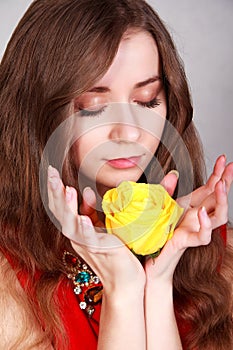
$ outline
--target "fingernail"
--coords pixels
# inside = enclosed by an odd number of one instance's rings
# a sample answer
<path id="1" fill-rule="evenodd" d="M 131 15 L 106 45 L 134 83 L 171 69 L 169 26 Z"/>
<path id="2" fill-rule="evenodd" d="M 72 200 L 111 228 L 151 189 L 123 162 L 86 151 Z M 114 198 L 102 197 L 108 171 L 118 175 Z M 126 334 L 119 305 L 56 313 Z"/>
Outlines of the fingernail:
<path id="1" fill-rule="evenodd" d="M 226 154 L 222 154 L 222 156 L 226 162 L 227 157 Z"/>
<path id="2" fill-rule="evenodd" d="M 95 199 L 93 192 L 93 191 L 90 187 L 86 187 L 83 191 L 83 197 L 85 197 L 85 199 L 87 202 L 91 204 Z"/>
<path id="3" fill-rule="evenodd" d="M 50 177 L 54 177 L 54 176 L 58 177 L 59 175 L 59 173 L 57 169 L 50 165 L 48 167 L 48 176 Z"/>
<path id="4" fill-rule="evenodd" d="M 225 167 L 226 165 L 227 158 L 225 154 L 223 154 L 218 158 L 221 159 L 222 162 Z"/>
<path id="5" fill-rule="evenodd" d="M 68 186 L 66 186 L 66 194 L 65 192 L 67 202 L 70 202 L 72 199 L 72 192 L 70 187 Z"/>
<path id="6" fill-rule="evenodd" d="M 203 206 L 201 209 L 201 211 L 202 215 L 206 217 L 207 219 L 208 215 L 205 207 Z"/>
<path id="7" fill-rule="evenodd" d="M 171 170 L 171 172 L 170 170 L 168 174 L 174 174 L 177 178 L 178 180 L 179 178 L 179 172 L 176 170 Z"/>
<path id="8" fill-rule="evenodd" d="M 51 190 L 56 190 L 58 187 L 58 179 L 56 178 L 49 178 L 48 180 L 51 188 L 53 189 Z"/>
<path id="9" fill-rule="evenodd" d="M 48 179 L 50 186 L 52 190 L 56 190 L 58 188 L 59 182 L 59 174 L 57 170 L 50 165 L 48 168 Z"/>

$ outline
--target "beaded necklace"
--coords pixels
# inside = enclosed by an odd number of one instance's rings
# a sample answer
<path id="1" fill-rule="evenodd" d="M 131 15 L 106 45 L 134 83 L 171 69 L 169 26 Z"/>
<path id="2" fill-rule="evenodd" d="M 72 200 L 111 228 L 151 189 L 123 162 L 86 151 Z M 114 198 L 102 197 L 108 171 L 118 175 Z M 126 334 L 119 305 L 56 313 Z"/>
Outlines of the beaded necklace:
<path id="1" fill-rule="evenodd" d="M 79 306 L 86 314 L 90 319 L 95 311 L 95 306 L 102 301 L 102 295 L 103 287 L 99 278 L 85 262 L 82 258 L 75 256 L 71 253 L 67 251 L 64 251 L 62 259 L 66 272 L 67 276 L 72 282 L 74 286 L 74 292 L 79 298 Z"/>

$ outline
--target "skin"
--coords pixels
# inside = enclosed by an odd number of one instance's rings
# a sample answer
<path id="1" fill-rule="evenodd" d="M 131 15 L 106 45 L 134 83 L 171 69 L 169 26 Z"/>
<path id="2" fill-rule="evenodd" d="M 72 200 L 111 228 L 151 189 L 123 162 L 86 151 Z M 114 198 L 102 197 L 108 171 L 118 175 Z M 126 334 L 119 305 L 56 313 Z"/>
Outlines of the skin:
<path id="1" fill-rule="evenodd" d="M 98 232 L 95 227 L 104 225 L 95 208 L 99 199 L 108 188 L 115 187 L 122 179 L 137 181 L 147 163 L 127 169 L 113 169 L 107 164 L 101 161 L 100 150 L 104 150 L 99 145 L 114 145 L 114 156 L 121 156 L 121 146 L 141 146 L 149 157 L 158 147 L 157 133 L 151 134 L 134 120 L 117 120 L 117 124 L 103 125 L 89 132 L 84 118 L 82 127 L 85 132 L 76 143 L 74 150 L 76 155 L 76 164 L 82 175 L 81 182 L 82 186 L 94 186 L 95 192 L 87 187 L 82 194 L 82 204 L 79 199 L 75 188 L 65 187 L 56 169 L 49 167 L 48 178 L 49 208 L 61 223 L 63 234 L 69 238 L 74 249 L 89 265 L 101 279 L 104 289 L 98 345 L 98 350 L 113 350 L 123 348 L 134 350 L 182 349 L 173 310 L 172 287 L 173 272 L 186 248 L 210 244 L 212 229 L 227 222 L 228 212 L 227 197 L 233 178 L 233 162 L 227 165 L 224 155 L 217 159 L 213 172 L 205 185 L 196 190 L 189 196 L 178 199 L 179 203 L 186 208 L 185 214 L 175 231 L 173 238 L 168 241 L 158 258 L 153 261 L 148 257 L 144 268 L 126 246 L 122 245 L 116 236 Z M 130 34 L 120 45 L 119 50 L 109 70 L 96 86 L 107 86 L 110 91 L 102 92 L 88 93 L 74 101 L 75 108 L 96 108 L 100 99 L 102 104 L 114 102 L 134 103 L 140 99 L 135 98 L 134 84 L 145 80 L 159 72 L 159 63 L 156 45 L 148 33 L 141 32 Z M 157 87 L 159 80 L 143 87 L 140 98 L 150 95 L 143 92 L 155 88 L 161 101 L 160 106 L 153 108 L 163 119 L 166 115 L 166 103 L 163 89 Z M 177 183 L 177 176 L 171 173 L 164 177 L 162 184 L 172 196 Z M 94 171 L 85 164 L 85 154 L 93 152 L 97 157 L 97 165 Z M 98 152 L 95 154 L 95 144 Z M 94 143 L 94 134 L 97 139 Z"/>
<path id="2" fill-rule="evenodd" d="M 142 32 L 125 36 L 120 45 L 115 59 L 105 75 L 87 92 L 75 100 L 74 110 L 81 113 L 99 113 L 89 116 L 78 116 L 78 127 L 80 134 L 78 139 L 73 147 L 74 156 L 79 173 L 79 188 L 90 186 L 94 190 L 96 186 L 101 197 L 109 188 L 116 187 L 123 179 L 137 181 L 151 160 L 159 144 L 163 129 L 166 116 L 166 102 L 165 93 L 162 82 L 159 56 L 156 44 L 149 34 Z M 126 160 L 131 157 L 139 157 L 134 167 L 130 167 Z M 158 105 L 153 106 L 152 100 L 158 100 Z M 152 103 L 152 109 L 143 105 Z M 126 159 L 125 162 L 116 161 L 122 158 Z"/>

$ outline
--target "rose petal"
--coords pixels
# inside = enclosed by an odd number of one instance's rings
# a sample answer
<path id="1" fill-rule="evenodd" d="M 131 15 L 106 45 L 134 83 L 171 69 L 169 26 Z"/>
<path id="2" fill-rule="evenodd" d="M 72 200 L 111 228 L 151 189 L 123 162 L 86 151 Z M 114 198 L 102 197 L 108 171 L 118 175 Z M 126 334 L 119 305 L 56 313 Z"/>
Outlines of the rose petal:
<path id="1" fill-rule="evenodd" d="M 152 254 L 160 250 L 164 245 L 172 236 L 177 223 L 182 215 L 183 210 L 161 185 L 145 184 L 126 181 L 121 183 L 118 187 L 110 190 L 105 193 L 102 204 L 103 209 L 106 216 L 105 220 L 106 228 L 108 233 L 117 235 L 125 244 L 137 254 L 142 255 L 147 255 Z"/>

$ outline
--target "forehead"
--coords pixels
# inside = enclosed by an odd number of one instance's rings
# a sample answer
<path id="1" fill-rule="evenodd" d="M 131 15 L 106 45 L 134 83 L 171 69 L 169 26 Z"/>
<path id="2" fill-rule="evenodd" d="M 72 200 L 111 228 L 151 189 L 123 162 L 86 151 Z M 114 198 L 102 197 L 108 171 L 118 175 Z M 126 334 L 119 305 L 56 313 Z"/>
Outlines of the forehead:
<path id="1" fill-rule="evenodd" d="M 135 82 L 144 80 L 145 78 L 149 78 L 154 75 L 160 75 L 160 62 L 158 50 L 156 43 L 151 34 L 145 31 L 130 31 L 126 32 L 121 41 L 116 55 L 111 65 L 105 75 L 99 80 L 98 85 L 110 85 L 114 82 L 124 77 L 126 81 L 132 77 Z"/>

